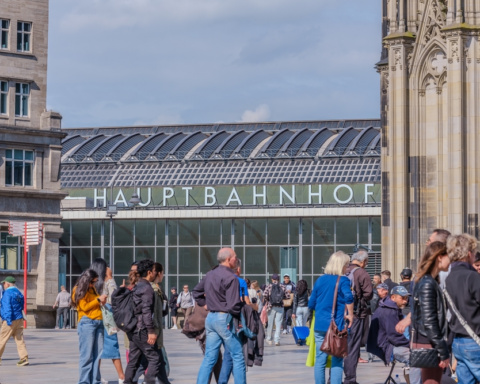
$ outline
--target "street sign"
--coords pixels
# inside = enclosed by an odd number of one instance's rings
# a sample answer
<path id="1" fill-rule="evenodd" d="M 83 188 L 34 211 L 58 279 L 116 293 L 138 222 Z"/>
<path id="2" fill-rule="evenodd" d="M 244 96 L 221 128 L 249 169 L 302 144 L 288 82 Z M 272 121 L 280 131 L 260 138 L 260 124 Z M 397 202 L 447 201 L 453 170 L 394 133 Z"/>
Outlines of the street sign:
<path id="1" fill-rule="evenodd" d="M 40 222 L 31 222 L 9 221 L 8 226 L 8 232 L 11 236 L 22 237 L 24 246 L 24 311 L 26 316 L 27 310 L 27 281 L 28 259 L 28 253 L 30 245 L 38 245 L 42 243 L 43 239 L 43 224 Z M 26 328 L 26 319 L 24 322 L 24 328 Z"/>

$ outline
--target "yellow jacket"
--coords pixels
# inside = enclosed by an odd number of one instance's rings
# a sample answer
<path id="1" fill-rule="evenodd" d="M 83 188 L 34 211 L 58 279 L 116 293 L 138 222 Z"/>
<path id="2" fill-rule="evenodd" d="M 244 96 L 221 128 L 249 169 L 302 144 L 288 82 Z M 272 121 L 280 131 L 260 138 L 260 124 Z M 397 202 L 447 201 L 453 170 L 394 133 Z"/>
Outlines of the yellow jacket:
<path id="1" fill-rule="evenodd" d="M 101 304 L 97 299 L 99 296 L 95 289 L 91 287 L 87 292 L 84 298 L 83 298 L 76 303 L 76 307 L 78 312 L 78 321 L 80 321 L 83 316 L 85 316 L 92 320 L 102 320 Z M 76 286 L 72 293 L 72 301 L 75 302 L 74 299 L 76 290 Z"/>

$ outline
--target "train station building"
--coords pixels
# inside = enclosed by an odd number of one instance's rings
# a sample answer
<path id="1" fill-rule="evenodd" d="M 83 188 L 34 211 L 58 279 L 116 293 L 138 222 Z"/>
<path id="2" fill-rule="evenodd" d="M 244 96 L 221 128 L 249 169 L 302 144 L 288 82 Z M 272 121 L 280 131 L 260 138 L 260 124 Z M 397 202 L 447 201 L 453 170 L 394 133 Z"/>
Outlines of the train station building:
<path id="1" fill-rule="evenodd" d="M 62 188 L 69 195 L 62 203 L 64 234 L 60 240 L 61 277 L 69 288 L 97 256 L 108 259 L 118 282 L 126 278 L 133 261 L 149 257 L 163 263 L 166 269 L 166 286 L 195 285 L 216 263 L 216 254 L 221 247 L 233 247 L 243 263 L 243 274 L 264 284 L 273 273 L 289 273 L 294 281 L 303 277 L 311 284 L 321 274 L 331 253 L 340 250 L 350 253 L 359 248 L 371 250 L 370 270 L 379 272 L 381 267 L 381 177 L 379 120 L 348 120 L 344 121 L 319 121 L 104 128 L 65 129 L 68 135 L 63 141 L 61 178 Z M 112 204 L 117 211 L 111 220 L 108 214 Z"/>

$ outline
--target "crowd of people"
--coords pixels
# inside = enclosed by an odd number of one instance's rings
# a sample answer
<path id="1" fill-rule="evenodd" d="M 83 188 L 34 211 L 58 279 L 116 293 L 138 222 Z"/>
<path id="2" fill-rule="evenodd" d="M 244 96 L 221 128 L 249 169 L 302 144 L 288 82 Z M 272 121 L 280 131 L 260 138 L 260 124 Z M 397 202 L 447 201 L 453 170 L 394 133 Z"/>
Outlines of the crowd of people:
<path id="1" fill-rule="evenodd" d="M 328 366 L 330 384 L 357 384 L 357 364 L 371 362 L 376 356 L 387 365 L 404 363 L 410 384 L 455 382 L 475 384 L 480 381 L 480 254 L 477 250 L 477 239 L 468 234 L 451 235 L 447 230 L 437 229 L 430 236 L 415 273 L 409 268 L 403 269 L 396 284 L 387 270 L 370 277 L 367 271 L 368 252 L 361 250 L 350 256 L 341 251 L 331 255 L 322 275 L 310 290 L 305 279 L 294 283 L 286 273 L 282 282 L 279 274 L 273 274 L 269 285 L 241 278 L 241 261 L 231 248 L 222 248 L 217 255 L 218 265 L 209 272 L 191 292 L 186 284 L 180 293 L 172 286 L 170 299 L 162 292 L 163 266 L 148 259 L 132 263 L 127 285 L 117 286 L 105 259 L 97 258 L 78 280 L 71 294 L 62 286 L 53 306 L 57 309 L 56 328 L 70 327 L 69 310 L 72 305 L 78 313 L 77 328 L 79 339 L 79 384 L 108 382 L 101 377 L 101 360 L 111 360 L 117 372 L 119 383 L 134 384 L 144 375 L 144 383 L 169 383 L 169 363 L 163 340 L 163 331 L 169 311 L 172 319 L 171 329 L 179 329 L 178 312 L 184 315 L 183 334 L 199 341 L 204 357 L 198 373 L 197 384 L 211 383 L 213 376 L 218 384 L 227 384 L 233 374 L 235 383 L 246 383 L 246 366 L 262 365 L 265 342 L 280 347 L 281 335 L 292 332 L 292 327 L 311 327 L 315 358 L 314 375 L 316 384 L 325 384 Z M 7 341 L 14 336 L 20 358 L 19 366 L 28 365 L 28 355 L 23 337 L 24 299 L 13 277 L 7 277 L 3 282 L 1 302 L 0 361 Z M 345 333 L 346 353 L 338 353 L 324 347 L 332 330 Z M 118 329 L 124 330 L 127 365 L 123 370 L 118 337 Z M 365 346 L 370 360 L 362 360 L 360 351 Z M 109 318 L 122 318 L 118 326 Z"/>

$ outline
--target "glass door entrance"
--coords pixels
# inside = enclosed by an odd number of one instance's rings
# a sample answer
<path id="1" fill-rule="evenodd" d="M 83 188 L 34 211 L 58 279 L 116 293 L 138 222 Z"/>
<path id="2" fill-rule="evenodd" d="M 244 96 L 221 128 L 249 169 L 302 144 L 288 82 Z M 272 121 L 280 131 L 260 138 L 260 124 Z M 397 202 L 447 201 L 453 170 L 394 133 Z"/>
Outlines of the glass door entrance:
<path id="1" fill-rule="evenodd" d="M 283 281 L 283 276 L 287 273 L 290 277 L 291 281 L 297 283 L 297 276 L 298 254 L 298 247 L 280 247 L 280 253 L 281 281 Z"/>

